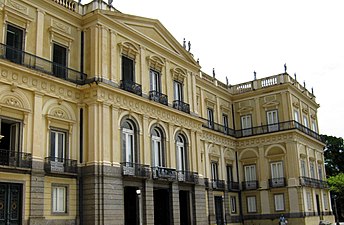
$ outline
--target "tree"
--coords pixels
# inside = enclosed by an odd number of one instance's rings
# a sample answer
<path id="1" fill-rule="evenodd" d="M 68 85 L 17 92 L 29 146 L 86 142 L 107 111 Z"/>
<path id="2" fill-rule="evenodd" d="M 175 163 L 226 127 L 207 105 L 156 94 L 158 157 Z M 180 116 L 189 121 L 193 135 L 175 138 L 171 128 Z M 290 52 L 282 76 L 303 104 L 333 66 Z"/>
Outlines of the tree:
<path id="1" fill-rule="evenodd" d="M 343 138 L 339 137 L 329 136 L 325 135 L 321 135 L 323 141 L 324 141 L 326 145 L 324 150 L 325 166 L 327 176 L 334 176 L 344 171 L 344 145 Z"/>

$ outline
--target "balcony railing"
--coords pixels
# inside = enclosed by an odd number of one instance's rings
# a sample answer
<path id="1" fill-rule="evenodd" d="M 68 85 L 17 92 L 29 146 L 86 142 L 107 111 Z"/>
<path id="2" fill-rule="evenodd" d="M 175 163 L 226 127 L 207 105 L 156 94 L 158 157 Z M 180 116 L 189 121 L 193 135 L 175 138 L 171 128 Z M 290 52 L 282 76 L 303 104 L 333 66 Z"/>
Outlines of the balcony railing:
<path id="1" fill-rule="evenodd" d="M 28 153 L 11 151 L 10 150 L 0 149 L 0 166 L 18 167 L 21 168 L 31 168 L 32 166 L 32 155 Z"/>
<path id="2" fill-rule="evenodd" d="M 29 53 L 13 48 L 0 43 L 0 58 L 6 59 L 17 64 L 42 72 L 46 74 L 66 80 L 73 83 L 81 85 L 85 83 L 87 76 L 86 74 L 67 67 L 63 66 Z"/>
<path id="3" fill-rule="evenodd" d="M 45 159 L 45 163 L 44 168 L 46 172 L 51 173 L 71 173 L 76 174 L 77 172 L 77 160 L 66 159 L 64 158 L 50 157 L 46 157 Z"/>
<path id="4" fill-rule="evenodd" d="M 160 179 L 164 180 L 175 181 L 177 177 L 176 174 L 176 170 L 174 169 L 162 167 L 152 167 L 152 175 L 153 179 Z"/>
<path id="5" fill-rule="evenodd" d="M 230 128 L 214 122 L 209 120 L 206 120 L 203 124 L 202 126 L 218 132 L 231 136 L 235 136 L 235 130 L 234 130 Z"/>
<path id="6" fill-rule="evenodd" d="M 120 83 L 120 88 L 129 92 L 133 93 L 137 95 L 142 96 L 142 87 L 141 85 L 136 83 L 132 81 L 125 80 L 121 80 Z"/>
<path id="7" fill-rule="evenodd" d="M 173 108 L 178 109 L 176 110 L 182 111 L 186 113 L 190 114 L 190 108 L 189 104 L 186 103 L 182 101 L 178 100 L 174 100 L 173 103 Z"/>
<path id="8" fill-rule="evenodd" d="M 208 178 L 204 178 L 204 184 L 206 189 L 209 189 L 210 185 L 209 184 L 209 179 Z"/>
<path id="9" fill-rule="evenodd" d="M 242 182 L 242 189 L 245 190 L 254 190 L 258 189 L 258 181 L 256 180 L 252 180 L 254 181 L 246 181 Z"/>
<path id="10" fill-rule="evenodd" d="M 179 171 L 177 172 L 178 180 L 178 181 L 188 183 L 198 184 L 198 173 L 189 171 Z"/>
<path id="11" fill-rule="evenodd" d="M 211 180 L 211 184 L 213 189 L 220 190 L 225 190 L 226 186 L 225 188 L 225 181 L 223 180 L 213 180 L 215 179 Z"/>
<path id="12" fill-rule="evenodd" d="M 125 176 L 129 176 L 143 178 L 149 178 L 150 176 L 150 168 L 148 165 L 144 165 L 135 163 L 127 162 L 122 162 L 121 165 L 122 171 L 122 175 Z"/>
<path id="13" fill-rule="evenodd" d="M 228 191 L 238 191 L 240 190 L 239 183 L 240 182 L 229 181 L 227 185 L 228 187 Z"/>
<path id="14" fill-rule="evenodd" d="M 272 188 L 281 187 L 285 187 L 286 185 L 286 179 L 283 177 L 279 178 L 275 178 L 269 179 L 269 186 Z"/>
<path id="15" fill-rule="evenodd" d="M 162 103 L 160 104 L 168 105 L 168 99 L 167 95 L 161 93 L 157 91 L 150 91 L 149 94 L 149 99 L 154 101 L 157 102 Z"/>
<path id="16" fill-rule="evenodd" d="M 304 186 L 316 188 L 327 188 L 329 187 L 327 182 L 323 180 L 320 180 L 312 178 L 301 176 L 300 178 L 300 182 L 301 186 Z"/>

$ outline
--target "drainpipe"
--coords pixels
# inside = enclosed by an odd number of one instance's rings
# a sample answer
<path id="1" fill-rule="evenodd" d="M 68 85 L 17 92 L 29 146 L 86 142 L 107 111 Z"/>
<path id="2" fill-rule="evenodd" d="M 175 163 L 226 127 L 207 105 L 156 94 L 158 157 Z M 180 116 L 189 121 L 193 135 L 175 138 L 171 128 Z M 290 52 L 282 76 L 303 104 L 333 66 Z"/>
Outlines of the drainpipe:
<path id="1" fill-rule="evenodd" d="M 240 188 L 238 193 L 239 201 L 239 213 L 242 224 L 244 224 L 244 220 L 242 206 L 242 192 Z M 237 151 L 235 152 L 236 162 L 237 178 L 238 182 L 240 182 L 239 175 L 238 157 L 238 155 Z"/>

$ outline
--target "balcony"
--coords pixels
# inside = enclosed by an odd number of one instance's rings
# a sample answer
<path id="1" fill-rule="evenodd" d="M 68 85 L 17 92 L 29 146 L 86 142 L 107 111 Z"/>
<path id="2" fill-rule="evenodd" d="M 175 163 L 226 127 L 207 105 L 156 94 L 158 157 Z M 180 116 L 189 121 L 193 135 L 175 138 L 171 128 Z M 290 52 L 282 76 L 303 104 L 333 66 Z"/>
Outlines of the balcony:
<path id="1" fill-rule="evenodd" d="M 149 178 L 150 176 L 150 170 L 149 166 L 135 163 L 127 162 L 123 162 L 121 163 L 122 175 L 125 176 L 132 177 L 145 178 Z"/>
<path id="2" fill-rule="evenodd" d="M 227 185 L 228 187 L 228 191 L 238 191 L 240 190 L 239 183 L 240 182 L 229 181 Z"/>
<path id="3" fill-rule="evenodd" d="M 242 182 L 242 189 L 245 190 L 255 190 L 259 188 L 258 183 L 258 181 L 257 180 L 254 180 L 250 181 L 246 181 Z"/>
<path id="4" fill-rule="evenodd" d="M 168 99 L 167 95 L 161 93 L 157 91 L 150 91 L 149 94 L 149 99 L 154 101 L 157 102 L 162 103 L 160 104 L 168 105 Z"/>
<path id="5" fill-rule="evenodd" d="M 47 173 L 54 173 L 65 174 L 63 173 L 77 174 L 77 160 L 66 159 L 64 158 L 50 157 L 46 157 L 45 159 L 45 163 L 44 168 Z"/>
<path id="6" fill-rule="evenodd" d="M 327 188 L 329 187 L 327 182 L 325 181 L 312 178 L 301 176 L 300 179 L 300 185 L 303 186 L 317 188 Z"/>
<path id="7" fill-rule="evenodd" d="M 178 109 L 176 110 L 182 111 L 186 113 L 190 114 L 190 108 L 189 104 L 183 102 L 179 100 L 175 100 L 174 102 L 173 100 L 173 108 Z"/>
<path id="8" fill-rule="evenodd" d="M 55 63 L 51 61 L 47 60 L 26 52 L 5 45 L 0 43 L 0 58 L 6 59 L 12 62 L 43 73 L 74 83 L 80 85 L 85 84 L 87 76 L 86 74 Z"/>
<path id="9" fill-rule="evenodd" d="M 177 173 L 178 181 L 181 182 L 196 184 L 198 184 L 198 173 L 189 171 L 178 171 Z"/>
<path id="10" fill-rule="evenodd" d="M 152 175 L 153 179 L 164 180 L 172 181 L 176 181 L 177 176 L 176 171 L 177 170 L 169 168 L 161 167 L 152 167 Z"/>
<path id="11" fill-rule="evenodd" d="M 283 177 L 279 178 L 275 178 L 269 179 L 269 186 L 270 188 L 285 187 L 286 185 L 286 179 Z"/>
<path id="12" fill-rule="evenodd" d="M 141 85 L 136 83 L 132 81 L 125 80 L 121 80 L 120 83 L 120 88 L 126 91 L 133 93 L 137 95 L 142 96 L 142 87 Z"/>
<path id="13" fill-rule="evenodd" d="M 209 129 L 216 131 L 220 133 L 222 133 L 226 135 L 233 136 L 235 136 L 235 130 L 232 129 L 224 126 L 222 125 L 209 120 L 205 120 L 205 121 L 202 126 Z"/>
<path id="14" fill-rule="evenodd" d="M 16 167 L 21 168 L 31 168 L 32 166 L 32 155 L 28 153 L 11 151 L 10 150 L 0 149 L 0 166 Z"/>
<path id="15" fill-rule="evenodd" d="M 223 180 L 211 180 L 211 184 L 213 189 L 218 190 L 225 190 L 225 181 Z"/>

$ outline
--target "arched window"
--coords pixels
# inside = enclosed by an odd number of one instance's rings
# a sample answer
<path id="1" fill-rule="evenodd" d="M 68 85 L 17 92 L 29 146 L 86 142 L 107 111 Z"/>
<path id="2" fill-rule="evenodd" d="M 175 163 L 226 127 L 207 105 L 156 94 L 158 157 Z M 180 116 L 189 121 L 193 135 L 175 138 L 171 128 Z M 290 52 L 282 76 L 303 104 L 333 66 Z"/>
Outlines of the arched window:
<path id="1" fill-rule="evenodd" d="M 165 156 L 163 146 L 163 133 L 161 129 L 157 127 L 154 127 L 154 130 L 153 128 L 151 134 L 152 144 L 152 148 L 153 162 L 153 166 L 156 167 L 165 167 Z"/>
<path id="2" fill-rule="evenodd" d="M 122 147 L 123 157 L 123 161 L 129 163 L 134 163 L 137 161 L 136 150 L 136 127 L 132 120 L 126 119 L 122 124 Z"/>
<path id="3" fill-rule="evenodd" d="M 176 138 L 176 142 L 177 160 L 177 170 L 180 171 L 185 171 L 188 169 L 187 160 L 186 142 L 186 139 L 184 135 L 180 134 L 178 134 Z"/>

